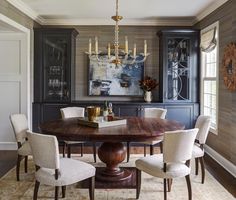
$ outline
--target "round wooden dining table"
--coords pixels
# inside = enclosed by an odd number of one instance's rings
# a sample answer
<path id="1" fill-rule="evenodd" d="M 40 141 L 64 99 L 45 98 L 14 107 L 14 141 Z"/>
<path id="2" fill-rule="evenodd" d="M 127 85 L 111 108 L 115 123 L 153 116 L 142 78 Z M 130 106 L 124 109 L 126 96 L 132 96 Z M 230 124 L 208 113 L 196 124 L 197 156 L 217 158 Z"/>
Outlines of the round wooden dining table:
<path id="1" fill-rule="evenodd" d="M 141 142 L 153 140 L 159 140 L 163 138 L 163 133 L 166 131 L 171 131 L 184 129 L 184 125 L 176 121 L 169 120 L 165 119 L 149 118 L 133 117 L 127 117 L 127 124 L 102 128 L 95 128 L 83 125 L 78 124 L 78 118 L 61 119 L 59 120 L 51 121 L 41 124 L 40 127 L 41 133 L 46 134 L 54 135 L 60 140 L 102 142 L 101 146 L 98 149 L 98 156 L 102 162 L 106 163 L 106 167 L 98 174 L 97 173 L 97 178 L 104 181 L 122 181 L 131 178 L 131 172 L 127 169 L 119 168 L 119 164 L 125 159 L 126 155 L 126 148 L 122 142 Z"/>

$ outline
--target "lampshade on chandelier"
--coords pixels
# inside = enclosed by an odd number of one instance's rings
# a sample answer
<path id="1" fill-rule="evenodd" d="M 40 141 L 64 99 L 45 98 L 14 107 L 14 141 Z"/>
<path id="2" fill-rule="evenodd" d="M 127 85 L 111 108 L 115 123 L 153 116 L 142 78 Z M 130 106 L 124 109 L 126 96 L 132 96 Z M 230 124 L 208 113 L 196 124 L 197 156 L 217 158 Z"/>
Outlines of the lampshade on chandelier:
<path id="1" fill-rule="evenodd" d="M 145 39 L 144 42 L 144 52 L 137 55 L 137 51 L 136 44 L 134 44 L 133 51 L 129 50 L 128 45 L 128 39 L 126 35 L 125 38 L 125 43 L 124 48 L 121 48 L 119 41 L 119 21 L 123 19 L 123 17 L 118 15 L 118 0 L 116 0 L 116 15 L 111 17 L 116 23 L 115 26 L 115 31 L 114 42 L 112 46 L 110 43 L 108 43 L 106 52 L 99 51 L 98 46 L 98 39 L 99 38 L 95 37 L 95 43 L 94 41 L 95 47 L 93 52 L 92 49 L 92 41 L 90 37 L 89 41 L 89 45 L 88 52 L 85 53 L 89 55 L 89 59 L 96 62 L 101 63 L 112 63 L 116 65 L 116 67 L 118 66 L 125 65 L 129 64 L 130 65 L 144 62 L 149 54 L 148 52 L 147 54 L 147 43 Z"/>

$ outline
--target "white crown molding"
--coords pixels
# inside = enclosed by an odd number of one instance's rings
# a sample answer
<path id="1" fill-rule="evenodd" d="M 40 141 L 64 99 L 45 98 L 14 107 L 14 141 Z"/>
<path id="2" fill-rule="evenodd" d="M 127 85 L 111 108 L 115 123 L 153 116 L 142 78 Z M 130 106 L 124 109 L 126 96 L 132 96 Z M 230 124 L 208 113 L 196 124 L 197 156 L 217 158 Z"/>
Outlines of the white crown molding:
<path id="1" fill-rule="evenodd" d="M 217 152 L 207 145 L 205 145 L 204 148 L 207 154 L 209 155 L 226 170 L 235 177 L 236 177 L 236 166 L 232 163 L 226 159 Z"/>
<path id="2" fill-rule="evenodd" d="M 192 26 L 193 22 L 195 19 L 194 17 L 190 17 L 176 18 L 171 17 L 167 18 L 163 18 L 145 19 L 126 19 L 122 21 L 120 21 L 119 25 L 140 26 Z M 114 21 L 108 18 L 109 19 L 78 19 L 74 18 L 76 19 L 48 19 L 44 21 L 43 25 L 83 25 L 87 26 L 100 25 L 114 25 Z"/>
<path id="3" fill-rule="evenodd" d="M 0 142 L 0 150 L 17 150 L 17 146 L 16 142 Z"/>
<path id="4" fill-rule="evenodd" d="M 212 12 L 219 7 L 228 1 L 229 0 L 216 0 L 215 2 L 199 13 L 198 13 L 196 17 L 182 17 L 184 18 L 178 17 L 163 18 L 145 19 L 126 19 L 120 22 L 121 25 L 138 26 L 192 26 L 196 23 L 201 20 Z M 42 25 L 86 25 L 90 26 L 95 25 L 114 25 L 114 21 L 107 19 L 71 19 L 46 19 L 41 16 L 35 11 L 22 1 L 20 0 L 7 0 L 8 2 L 25 14 L 37 22 Z"/>
<path id="5" fill-rule="evenodd" d="M 7 1 L 19 10 L 28 16 L 32 19 L 39 23 L 39 24 L 43 24 L 45 20 L 44 18 L 43 18 L 36 12 L 32 9 L 26 4 L 23 1 L 19 0 L 7 0 Z"/>
<path id="6" fill-rule="evenodd" d="M 202 11 L 198 13 L 194 22 L 193 21 L 193 25 L 201 20 L 211 13 L 222 5 L 228 1 L 229 0 L 216 0 L 215 2 L 211 4 L 206 8 Z"/>

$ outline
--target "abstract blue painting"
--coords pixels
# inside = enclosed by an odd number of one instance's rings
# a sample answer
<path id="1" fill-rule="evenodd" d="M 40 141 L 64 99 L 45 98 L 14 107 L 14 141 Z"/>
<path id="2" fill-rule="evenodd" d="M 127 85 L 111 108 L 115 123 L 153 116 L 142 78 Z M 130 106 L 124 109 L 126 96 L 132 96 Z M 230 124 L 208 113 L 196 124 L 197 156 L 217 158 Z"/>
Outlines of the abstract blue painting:
<path id="1" fill-rule="evenodd" d="M 143 92 L 139 86 L 139 80 L 143 79 L 144 71 L 144 63 L 130 64 L 124 64 L 117 66 L 111 63 L 99 62 L 91 60 L 89 61 L 88 88 L 88 94 L 94 96 L 142 96 Z"/>

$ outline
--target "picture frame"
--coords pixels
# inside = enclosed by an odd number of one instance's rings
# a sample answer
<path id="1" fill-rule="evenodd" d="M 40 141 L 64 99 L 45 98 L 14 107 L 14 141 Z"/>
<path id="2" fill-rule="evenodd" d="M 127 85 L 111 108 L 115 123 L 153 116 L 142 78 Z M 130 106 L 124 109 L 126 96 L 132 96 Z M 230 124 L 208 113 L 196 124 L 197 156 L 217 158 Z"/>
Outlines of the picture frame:
<path id="1" fill-rule="evenodd" d="M 122 64 L 118 66 L 112 63 L 102 62 L 105 58 L 103 55 L 99 55 L 98 59 L 102 61 L 99 62 L 95 59 L 88 59 L 88 95 L 91 96 L 135 96 L 139 97 L 143 96 L 143 91 L 139 85 L 139 80 L 142 80 L 144 76 L 144 63 L 126 64 Z"/>

